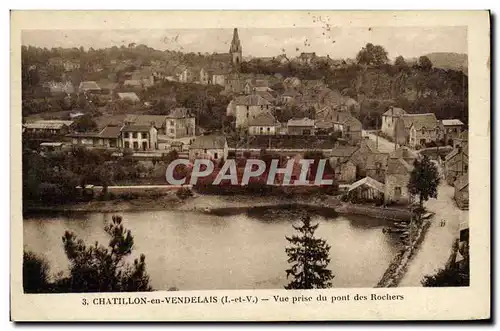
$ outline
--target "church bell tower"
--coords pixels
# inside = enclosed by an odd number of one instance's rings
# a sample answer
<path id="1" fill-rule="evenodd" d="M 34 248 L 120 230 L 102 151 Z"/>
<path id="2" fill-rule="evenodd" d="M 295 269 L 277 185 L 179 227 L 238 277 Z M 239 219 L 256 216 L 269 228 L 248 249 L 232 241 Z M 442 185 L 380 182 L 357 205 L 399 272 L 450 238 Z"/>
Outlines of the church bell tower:
<path id="1" fill-rule="evenodd" d="M 233 37 L 229 51 L 232 57 L 232 65 L 235 67 L 239 67 L 241 63 L 242 59 L 242 48 L 240 40 L 238 35 L 238 31 L 236 27 L 233 33 Z"/>

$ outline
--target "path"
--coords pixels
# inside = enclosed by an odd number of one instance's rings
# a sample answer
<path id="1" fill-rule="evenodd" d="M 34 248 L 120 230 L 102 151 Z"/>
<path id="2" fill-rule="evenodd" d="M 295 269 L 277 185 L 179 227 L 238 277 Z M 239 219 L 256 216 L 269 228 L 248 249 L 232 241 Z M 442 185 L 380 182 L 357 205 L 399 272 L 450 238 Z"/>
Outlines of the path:
<path id="1" fill-rule="evenodd" d="M 391 142 L 386 139 L 379 136 L 378 139 L 378 150 L 383 153 L 390 153 L 394 151 L 394 143 Z M 363 129 L 362 134 L 363 136 L 367 137 L 371 140 L 375 142 L 377 141 L 377 137 L 374 133 L 364 130 Z"/>
<path id="2" fill-rule="evenodd" d="M 409 264 L 407 272 L 401 281 L 398 287 L 422 286 L 421 281 L 426 275 L 433 274 L 437 270 L 444 267 L 451 253 L 452 246 L 454 241 L 458 236 L 460 223 L 468 220 L 468 211 L 460 210 L 455 204 L 453 200 L 454 188 L 448 185 L 442 180 L 442 184 L 438 188 L 438 198 L 427 201 L 425 207 L 430 211 L 435 213 L 425 238 L 420 248 Z M 446 220 L 446 225 L 442 228 L 439 221 Z"/>

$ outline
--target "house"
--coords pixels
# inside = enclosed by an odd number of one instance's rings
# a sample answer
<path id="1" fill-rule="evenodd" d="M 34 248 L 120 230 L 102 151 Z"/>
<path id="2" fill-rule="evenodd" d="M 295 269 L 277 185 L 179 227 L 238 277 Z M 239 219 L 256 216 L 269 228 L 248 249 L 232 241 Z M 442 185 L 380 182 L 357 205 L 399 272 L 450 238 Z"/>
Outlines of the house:
<path id="1" fill-rule="evenodd" d="M 70 81 L 60 82 L 51 81 L 44 84 L 45 88 L 49 89 L 47 90 L 52 94 L 61 94 L 59 93 L 73 94 L 75 91 L 73 84 Z"/>
<path id="2" fill-rule="evenodd" d="M 434 113 L 427 113 L 423 114 L 408 114 L 402 117 L 405 124 L 405 128 L 409 126 L 408 144 L 411 148 L 415 148 L 419 146 L 423 147 L 430 142 L 439 140 L 440 134 L 439 123 Z"/>
<path id="3" fill-rule="evenodd" d="M 261 92 L 267 92 L 270 90 L 268 81 L 263 79 L 248 79 L 245 83 L 243 88 L 243 92 L 246 94 L 251 94 L 256 91 Z"/>
<path id="4" fill-rule="evenodd" d="M 469 187 L 468 172 L 467 172 L 463 174 L 455 181 L 454 186 L 455 189 L 454 196 L 455 201 L 458 207 L 463 210 L 468 210 L 469 206 Z"/>
<path id="5" fill-rule="evenodd" d="M 313 63 L 316 59 L 316 54 L 315 52 L 309 53 L 302 52 L 296 59 L 297 62 L 304 65 L 308 65 Z"/>
<path id="6" fill-rule="evenodd" d="M 287 123 L 287 127 L 288 135 L 313 135 L 314 133 L 315 125 L 315 121 L 311 119 L 307 118 L 303 118 L 301 119 L 290 119 Z"/>
<path id="7" fill-rule="evenodd" d="M 166 135 L 167 131 L 167 121 L 168 115 L 145 115 L 127 114 L 122 122 L 125 124 L 133 124 L 147 126 L 153 123 L 159 134 Z"/>
<path id="8" fill-rule="evenodd" d="M 295 99 L 301 96 L 300 93 L 293 89 L 289 89 L 285 91 L 284 91 L 281 96 L 280 98 L 281 102 L 286 104 L 287 103 L 293 102 Z"/>
<path id="9" fill-rule="evenodd" d="M 388 204 L 393 203 L 403 204 L 407 204 L 411 202 L 411 195 L 407 186 L 409 182 L 411 173 L 413 169 L 413 166 L 401 158 L 389 158 L 385 179 L 384 203 Z"/>
<path id="10" fill-rule="evenodd" d="M 228 152 L 228 146 L 227 141 L 225 137 L 221 135 L 205 135 L 201 136 L 197 136 L 191 144 L 189 150 L 189 159 L 194 160 L 200 158 L 215 160 L 227 160 Z"/>
<path id="11" fill-rule="evenodd" d="M 176 139 L 195 136 L 196 128 L 195 117 L 190 115 L 189 109 L 185 108 L 174 108 L 166 118 L 166 130 L 165 134 L 172 139 Z"/>
<path id="12" fill-rule="evenodd" d="M 337 117 L 339 121 L 334 121 L 334 131 L 340 132 L 340 137 L 344 138 L 349 141 L 353 143 L 358 143 L 362 138 L 362 125 L 360 121 L 354 117 L 349 113 L 339 113 L 343 115 Z"/>
<path id="13" fill-rule="evenodd" d="M 445 157 L 444 166 L 445 178 L 448 184 L 451 185 L 459 178 L 464 174 L 468 172 L 468 165 L 469 161 L 468 156 L 468 146 L 466 143 L 465 145 L 461 145 L 455 148 Z"/>
<path id="14" fill-rule="evenodd" d="M 465 124 L 458 119 L 448 119 L 446 120 L 442 120 L 441 122 L 443 129 L 444 138 L 446 143 L 451 142 L 448 144 L 452 145 L 453 138 L 457 138 L 462 131 L 464 125 Z"/>
<path id="15" fill-rule="evenodd" d="M 462 132 L 455 138 L 453 138 L 453 147 L 456 148 L 460 146 L 463 146 L 468 143 L 468 131 L 466 130 Z"/>
<path id="16" fill-rule="evenodd" d="M 55 120 L 40 120 L 35 122 L 23 124 L 23 133 L 36 134 L 59 135 L 66 135 L 69 131 L 74 122 L 73 121 Z"/>
<path id="17" fill-rule="evenodd" d="M 249 135 L 276 135 L 280 124 L 273 115 L 269 112 L 265 112 L 258 115 L 254 118 L 249 119 Z"/>
<path id="18" fill-rule="evenodd" d="M 381 131 L 385 134 L 390 137 L 394 137 L 397 119 L 404 115 L 407 115 L 407 113 L 404 109 L 395 107 L 390 107 L 387 111 L 382 114 L 382 120 Z"/>
<path id="19" fill-rule="evenodd" d="M 140 102 L 140 100 L 136 93 L 134 92 L 119 92 L 121 93 L 117 93 L 119 99 L 123 101 L 127 100 L 132 102 L 135 103 Z"/>
<path id="20" fill-rule="evenodd" d="M 419 154 L 417 153 L 405 146 L 403 146 L 398 148 L 394 151 L 389 154 L 389 158 L 392 159 L 402 159 L 406 162 L 412 166 L 415 160 L 415 159 L 419 158 Z"/>
<path id="21" fill-rule="evenodd" d="M 262 113 L 271 111 L 273 108 L 269 101 L 260 96 L 255 94 L 249 95 L 236 97 L 234 101 L 236 122 L 235 120 L 235 125 L 237 129 L 244 129 L 248 128 L 249 120 L 255 118 Z"/>
<path id="22" fill-rule="evenodd" d="M 108 125 L 98 132 L 76 132 L 68 135 L 71 139 L 73 145 L 78 145 L 88 147 L 114 148 L 118 148 L 122 147 L 121 130 L 121 126 L 115 125 Z"/>
<path id="23" fill-rule="evenodd" d="M 276 101 L 276 98 L 268 91 L 258 91 L 257 89 L 254 93 L 262 97 L 268 101 L 268 102 L 272 103 Z"/>
<path id="24" fill-rule="evenodd" d="M 90 92 L 97 92 L 97 93 L 101 91 L 101 87 L 94 81 L 82 81 L 79 85 L 79 89 L 78 87 L 79 92 L 85 92 L 83 93 Z"/>
<path id="25" fill-rule="evenodd" d="M 348 191 L 348 195 L 351 201 L 383 201 L 385 190 L 384 184 L 368 176 L 355 182 L 349 186 Z"/>
<path id="26" fill-rule="evenodd" d="M 301 85 L 301 81 L 299 78 L 295 77 L 288 77 L 283 80 L 283 84 L 285 88 L 285 90 L 289 89 L 293 89 L 297 88 Z"/>
<path id="27" fill-rule="evenodd" d="M 359 147 L 350 158 L 357 168 L 356 178 L 369 177 L 383 183 L 385 180 L 385 174 L 389 157 L 389 154 L 380 152 L 376 147 L 374 142 L 369 139 L 364 139 L 359 143 Z"/>
<path id="28" fill-rule="evenodd" d="M 212 83 L 211 78 L 210 80 L 210 75 L 209 71 L 208 71 L 203 68 L 201 68 L 199 72 L 199 80 L 200 84 L 207 85 Z"/>
<path id="29" fill-rule="evenodd" d="M 191 83 L 195 81 L 196 80 L 195 73 L 189 68 L 186 66 L 182 65 L 176 68 L 176 76 L 178 81 L 182 83 Z"/>
<path id="30" fill-rule="evenodd" d="M 347 161 L 339 162 L 337 163 L 334 169 L 335 173 L 335 178 L 338 182 L 343 183 L 351 183 L 355 181 L 356 179 L 356 165 L 350 160 L 345 160 Z"/>
<path id="31" fill-rule="evenodd" d="M 64 144 L 63 142 L 44 142 L 40 144 L 40 148 L 42 152 L 49 152 L 62 151 Z"/>
<path id="32" fill-rule="evenodd" d="M 148 125 L 143 125 L 128 123 L 125 124 L 121 130 L 121 134 L 122 144 L 123 148 L 137 150 L 141 150 L 145 151 L 158 149 L 158 139 L 157 134 L 158 132 L 153 122 Z"/>
<path id="33" fill-rule="evenodd" d="M 80 61 L 76 61 L 77 60 L 73 61 L 63 61 L 63 65 L 64 69 L 66 72 L 70 71 L 79 70 L 81 66 Z"/>

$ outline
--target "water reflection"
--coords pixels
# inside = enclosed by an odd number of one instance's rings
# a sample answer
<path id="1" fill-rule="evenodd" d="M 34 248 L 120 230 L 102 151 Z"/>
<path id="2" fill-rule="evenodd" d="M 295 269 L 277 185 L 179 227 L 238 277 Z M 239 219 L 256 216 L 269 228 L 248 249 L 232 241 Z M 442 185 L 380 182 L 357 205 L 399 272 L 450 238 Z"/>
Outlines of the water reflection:
<path id="1" fill-rule="evenodd" d="M 246 289 L 281 288 L 287 283 L 285 271 L 288 266 L 285 248 L 288 244 L 285 237 L 295 234 L 291 224 L 298 220 L 296 212 L 279 213 L 273 210 L 269 210 L 264 213 L 241 213 L 224 216 L 209 215 L 193 212 L 163 211 L 118 213 L 124 218 L 124 225 L 133 232 L 135 240 L 135 249 L 133 258 L 144 252 L 153 288 L 165 290 L 174 286 L 182 290 L 207 289 Z M 397 240 L 382 232 L 382 227 L 387 224 L 383 221 L 365 217 L 328 217 L 316 215 L 312 219 L 320 224 L 316 235 L 326 240 L 330 246 L 331 268 L 335 276 L 332 284 L 336 287 L 371 287 L 375 285 L 387 267 L 397 250 Z M 49 261 L 52 273 L 67 270 L 68 263 L 64 254 L 61 237 L 68 229 L 89 244 L 97 241 L 106 245 L 109 239 L 104 231 L 105 221 L 110 221 L 112 214 L 94 213 L 70 213 L 72 214 L 30 215 L 24 220 L 24 242 L 26 248 L 43 255 Z"/>

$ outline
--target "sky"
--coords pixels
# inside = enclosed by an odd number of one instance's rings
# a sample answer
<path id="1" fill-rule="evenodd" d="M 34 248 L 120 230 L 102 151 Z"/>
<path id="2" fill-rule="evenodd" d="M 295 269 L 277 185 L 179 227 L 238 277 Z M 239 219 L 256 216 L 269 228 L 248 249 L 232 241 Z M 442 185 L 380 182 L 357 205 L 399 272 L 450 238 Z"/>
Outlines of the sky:
<path id="1" fill-rule="evenodd" d="M 239 28 L 238 31 L 243 50 L 243 57 L 267 57 L 282 54 L 284 50 L 288 56 L 295 56 L 303 52 L 315 52 L 320 56 L 328 55 L 332 58 L 354 58 L 359 50 L 369 42 L 382 46 L 388 51 L 390 60 L 400 55 L 406 58 L 411 58 L 434 52 L 444 52 L 467 53 L 467 28 L 458 26 L 406 27 L 351 27 L 347 28 L 322 25 L 316 27 L 272 28 Z M 166 29 L 90 30 L 26 30 L 22 32 L 22 44 L 49 48 L 56 47 L 68 47 L 101 48 L 126 45 L 130 43 L 143 44 L 159 50 L 179 50 L 184 52 L 221 53 L 228 52 L 233 32 L 233 28 L 214 29 Z"/>

